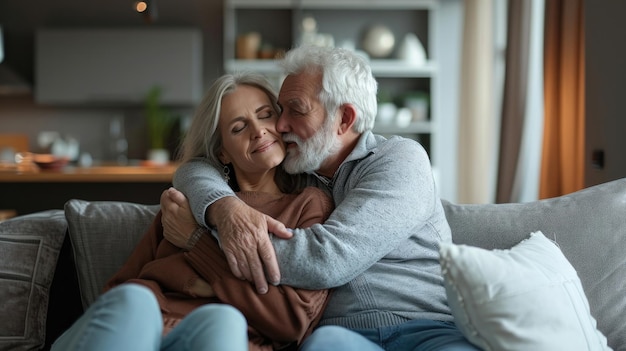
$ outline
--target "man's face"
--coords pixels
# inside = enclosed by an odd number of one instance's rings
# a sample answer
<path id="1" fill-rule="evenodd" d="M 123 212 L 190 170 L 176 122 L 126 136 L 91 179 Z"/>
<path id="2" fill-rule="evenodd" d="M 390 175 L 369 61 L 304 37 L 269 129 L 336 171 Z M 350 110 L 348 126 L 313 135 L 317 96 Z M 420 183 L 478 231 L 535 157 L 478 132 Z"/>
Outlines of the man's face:
<path id="1" fill-rule="evenodd" d="M 325 108 L 318 98 L 322 78 L 321 74 L 300 73 L 295 75 L 288 75 L 284 81 L 279 94 L 278 101 L 282 111 L 277 122 L 276 129 L 283 134 L 283 139 L 286 143 L 287 153 L 283 166 L 288 173 L 299 173 L 319 170 L 325 160 L 339 149 L 341 145 L 336 133 L 334 123 L 327 123 Z"/>

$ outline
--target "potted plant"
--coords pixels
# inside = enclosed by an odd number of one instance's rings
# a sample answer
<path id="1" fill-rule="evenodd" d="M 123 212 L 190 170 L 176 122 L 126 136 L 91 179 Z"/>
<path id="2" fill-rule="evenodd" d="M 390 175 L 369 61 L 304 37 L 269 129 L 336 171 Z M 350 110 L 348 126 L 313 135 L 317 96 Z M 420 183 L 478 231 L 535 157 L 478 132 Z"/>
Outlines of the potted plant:
<path id="1" fill-rule="evenodd" d="M 148 160 L 156 164 L 165 164 L 169 162 L 170 158 L 169 150 L 167 148 L 167 140 L 177 119 L 169 110 L 160 105 L 160 100 L 162 92 L 160 86 L 154 86 L 148 93 L 145 102 L 144 110 L 148 131 L 149 143 Z"/>

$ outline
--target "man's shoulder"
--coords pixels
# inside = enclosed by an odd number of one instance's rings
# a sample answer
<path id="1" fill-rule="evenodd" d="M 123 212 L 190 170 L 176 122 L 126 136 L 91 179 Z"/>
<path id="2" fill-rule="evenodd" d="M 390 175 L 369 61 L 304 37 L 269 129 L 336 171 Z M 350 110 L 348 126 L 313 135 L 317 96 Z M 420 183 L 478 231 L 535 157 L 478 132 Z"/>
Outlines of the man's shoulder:
<path id="1" fill-rule="evenodd" d="M 376 141 L 375 154 L 378 154 L 378 157 L 386 157 L 391 156 L 395 158 L 402 157 L 402 156 L 411 157 L 422 154 L 426 154 L 425 150 L 421 144 L 415 140 L 400 136 L 395 135 L 388 138 L 376 135 Z"/>

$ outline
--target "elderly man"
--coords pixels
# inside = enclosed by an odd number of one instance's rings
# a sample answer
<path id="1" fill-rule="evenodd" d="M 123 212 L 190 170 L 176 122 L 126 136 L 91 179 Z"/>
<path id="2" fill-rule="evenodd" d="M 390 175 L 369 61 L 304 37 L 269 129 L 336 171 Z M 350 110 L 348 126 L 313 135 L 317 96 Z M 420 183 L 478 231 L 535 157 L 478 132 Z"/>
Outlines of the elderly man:
<path id="1" fill-rule="evenodd" d="M 163 193 L 162 200 L 166 238 L 179 246 L 187 246 L 196 258 L 201 258 L 203 240 L 214 240 L 206 235 L 196 242 L 188 233 L 176 232 L 177 221 L 190 220 L 192 211 L 197 223 L 217 229 L 217 237 L 234 274 L 255 284 L 260 294 L 267 290 L 267 281 L 309 289 L 334 288 L 318 329 L 304 342 L 303 350 L 476 350 L 455 326 L 447 300 L 439 264 L 438 245 L 451 240 L 451 234 L 434 182 L 428 155 L 418 142 L 400 137 L 384 138 L 371 133 L 377 109 L 377 84 L 366 61 L 351 51 L 337 48 L 301 47 L 289 51 L 282 63 L 286 76 L 279 93 L 279 101 L 282 111 L 276 126 L 289 150 L 282 166 L 289 173 L 308 173 L 307 185 L 316 185 L 332 195 L 336 208 L 327 221 L 308 228 L 285 228 L 282 224 L 250 208 L 236 198 L 217 169 L 211 166 L 200 157 L 180 166 L 173 183 L 187 198 L 173 188 Z"/>

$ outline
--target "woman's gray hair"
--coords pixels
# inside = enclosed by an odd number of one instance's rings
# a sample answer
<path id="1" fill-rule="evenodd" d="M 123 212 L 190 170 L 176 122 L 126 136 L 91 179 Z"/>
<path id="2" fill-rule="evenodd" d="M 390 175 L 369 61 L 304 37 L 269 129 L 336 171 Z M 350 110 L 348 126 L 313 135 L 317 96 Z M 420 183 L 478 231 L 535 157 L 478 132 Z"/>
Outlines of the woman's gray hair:
<path id="1" fill-rule="evenodd" d="M 222 140 L 221 135 L 218 129 L 218 125 L 223 97 L 233 92 L 238 86 L 246 85 L 258 88 L 266 93 L 269 99 L 275 112 L 279 111 L 276 94 L 273 88 L 266 78 L 260 74 L 244 72 L 232 74 L 227 74 L 216 79 L 198 106 L 188 131 L 182 143 L 180 153 L 180 162 L 186 162 L 193 158 L 198 157 L 206 158 L 215 167 L 220 169 L 224 166 L 219 159 L 219 155 L 222 147 Z"/>
<path id="2" fill-rule="evenodd" d="M 330 120 L 334 119 L 336 110 L 343 104 L 351 104 L 357 109 L 357 119 L 353 128 L 356 132 L 360 133 L 373 128 L 377 110 L 377 90 L 378 84 L 372 73 L 368 62 L 361 56 L 352 51 L 341 48 L 332 48 L 312 46 L 304 46 L 289 50 L 281 64 L 285 74 L 313 73 L 322 72 L 322 85 L 319 95 L 319 99 L 325 107 L 327 116 Z"/>

